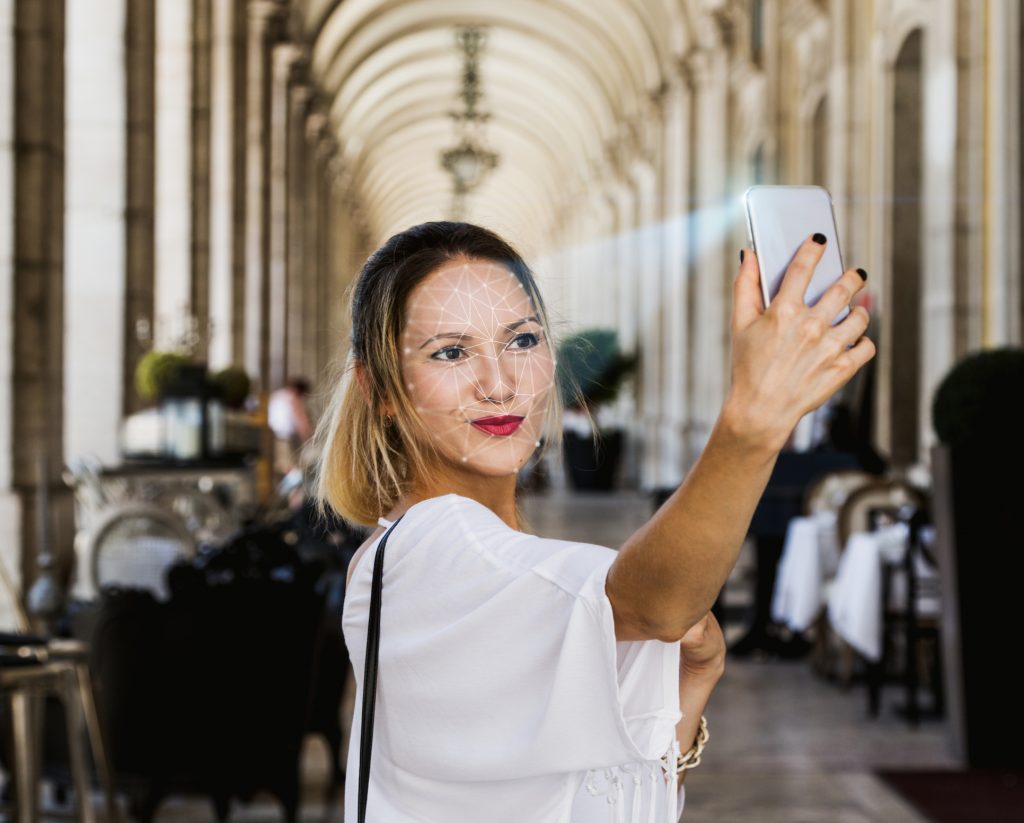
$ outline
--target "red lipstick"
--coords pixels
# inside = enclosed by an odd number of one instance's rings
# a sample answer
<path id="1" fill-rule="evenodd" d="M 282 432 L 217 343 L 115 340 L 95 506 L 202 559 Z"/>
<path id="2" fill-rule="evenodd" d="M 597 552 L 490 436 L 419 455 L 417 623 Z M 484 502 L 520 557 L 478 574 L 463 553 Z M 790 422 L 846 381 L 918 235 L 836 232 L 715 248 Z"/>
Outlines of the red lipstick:
<path id="1" fill-rule="evenodd" d="M 525 417 L 510 415 L 499 416 L 485 417 L 470 421 L 471 425 L 489 434 L 502 436 L 509 435 L 516 431 Z"/>

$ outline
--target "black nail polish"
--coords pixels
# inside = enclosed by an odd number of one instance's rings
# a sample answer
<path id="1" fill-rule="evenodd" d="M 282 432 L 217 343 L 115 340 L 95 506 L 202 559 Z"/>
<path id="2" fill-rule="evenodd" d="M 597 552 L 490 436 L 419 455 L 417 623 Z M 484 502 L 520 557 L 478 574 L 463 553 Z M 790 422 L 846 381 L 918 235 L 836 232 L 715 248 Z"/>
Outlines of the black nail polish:
<path id="1" fill-rule="evenodd" d="M 866 271 L 861 268 L 857 268 L 856 270 L 859 275 L 861 276 L 862 280 L 866 281 L 867 277 L 867 275 Z"/>
<path id="2" fill-rule="evenodd" d="M 812 238 L 816 243 L 823 245 L 826 243 L 826 237 L 821 233 L 815 233 Z"/>
<path id="3" fill-rule="evenodd" d="M 742 265 L 744 258 L 744 251 L 742 248 L 739 252 L 739 258 Z"/>

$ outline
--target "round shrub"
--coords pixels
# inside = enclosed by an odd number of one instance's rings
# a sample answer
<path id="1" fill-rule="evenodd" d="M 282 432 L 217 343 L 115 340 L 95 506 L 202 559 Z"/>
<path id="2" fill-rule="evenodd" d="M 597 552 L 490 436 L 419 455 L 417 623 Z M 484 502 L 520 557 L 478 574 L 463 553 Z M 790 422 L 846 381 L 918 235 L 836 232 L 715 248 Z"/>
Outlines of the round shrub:
<path id="1" fill-rule="evenodd" d="M 175 352 L 159 351 L 154 350 L 147 353 L 141 358 L 136 367 L 134 378 L 136 390 L 141 398 L 145 400 L 154 400 L 162 396 L 169 385 L 175 381 L 182 367 L 189 362 L 188 358 Z"/>
<path id="2" fill-rule="evenodd" d="M 242 407 L 251 390 L 251 381 L 245 370 L 238 366 L 229 366 L 211 375 L 211 383 L 217 388 L 221 399 L 226 407 L 237 409 Z"/>
<path id="3" fill-rule="evenodd" d="M 932 424 L 939 441 L 951 446 L 992 445 L 1024 442 L 1024 347 L 1004 347 L 979 352 L 969 355 L 956 364 L 939 384 L 932 401 Z"/>

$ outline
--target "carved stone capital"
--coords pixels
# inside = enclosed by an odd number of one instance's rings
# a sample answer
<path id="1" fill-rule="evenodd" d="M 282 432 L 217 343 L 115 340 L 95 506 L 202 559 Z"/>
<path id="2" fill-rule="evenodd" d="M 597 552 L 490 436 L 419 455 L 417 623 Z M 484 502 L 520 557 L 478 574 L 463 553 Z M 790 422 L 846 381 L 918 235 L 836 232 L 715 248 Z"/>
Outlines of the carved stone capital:
<path id="1" fill-rule="evenodd" d="M 711 63 L 711 56 L 705 49 L 696 48 L 691 50 L 681 57 L 678 62 L 679 73 L 690 90 L 694 90 L 706 84 L 710 73 Z"/>
<path id="2" fill-rule="evenodd" d="M 305 49 L 293 43 L 286 42 L 274 45 L 272 55 L 273 72 L 275 79 L 286 81 L 290 78 L 292 71 L 305 60 Z"/>
<path id="3" fill-rule="evenodd" d="M 283 16 L 286 9 L 286 5 L 279 0 L 249 0 L 246 7 L 246 13 L 249 21 L 250 27 L 264 29 L 273 20 Z"/>
<path id="4" fill-rule="evenodd" d="M 307 115 L 306 122 L 306 130 L 307 138 L 311 140 L 318 140 L 328 124 L 328 118 L 322 111 L 314 110 Z"/>
<path id="5" fill-rule="evenodd" d="M 289 89 L 290 100 L 293 110 L 297 112 L 305 112 L 311 104 L 314 98 L 314 90 L 308 82 L 300 80 L 292 85 Z"/>

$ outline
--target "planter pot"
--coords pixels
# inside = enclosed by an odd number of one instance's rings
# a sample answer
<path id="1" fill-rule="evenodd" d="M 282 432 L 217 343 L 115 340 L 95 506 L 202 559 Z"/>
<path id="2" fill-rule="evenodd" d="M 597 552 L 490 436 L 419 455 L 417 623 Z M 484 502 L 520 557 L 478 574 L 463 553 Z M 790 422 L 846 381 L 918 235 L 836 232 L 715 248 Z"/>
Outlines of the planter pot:
<path id="1" fill-rule="evenodd" d="M 584 491 L 608 491 L 614 488 L 622 451 L 623 433 L 620 429 L 602 432 L 596 453 L 591 438 L 582 436 L 570 430 L 565 430 L 563 438 L 564 454 L 567 474 L 574 489 Z"/>
<path id="2" fill-rule="evenodd" d="M 957 448 L 940 445 L 932 448 L 936 545 L 942 585 L 942 637 L 945 683 L 953 753 L 971 768 L 1024 768 L 1024 753 L 1020 744 L 1024 731 L 1024 721 L 1019 704 L 1021 689 L 1017 667 L 1024 616 L 1019 605 L 1024 591 L 1024 539 L 1021 534 L 1023 444 L 1002 444 L 987 450 Z"/>

